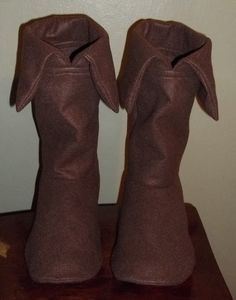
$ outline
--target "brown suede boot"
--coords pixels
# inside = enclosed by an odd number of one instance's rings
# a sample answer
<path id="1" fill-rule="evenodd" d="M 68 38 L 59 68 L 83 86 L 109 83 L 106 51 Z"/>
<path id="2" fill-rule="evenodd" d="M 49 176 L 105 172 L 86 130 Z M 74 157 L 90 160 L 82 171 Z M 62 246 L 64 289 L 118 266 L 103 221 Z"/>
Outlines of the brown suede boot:
<path id="1" fill-rule="evenodd" d="M 99 173 L 97 155 L 98 123 L 98 109 L 100 96 L 113 111 L 118 111 L 118 97 L 113 63 L 107 34 L 103 28 L 90 18 L 84 15 L 61 15 L 37 19 L 23 25 L 21 35 L 20 47 L 21 47 L 19 80 L 16 98 L 17 112 L 32 100 L 34 114 L 40 138 L 41 149 L 40 153 L 41 167 L 36 215 L 35 220 L 26 247 L 26 260 L 31 278 L 38 282 L 49 282 L 53 283 L 70 282 L 80 282 L 91 278 L 99 271 L 101 264 L 101 255 L 100 234 L 97 215 L 97 204 L 99 188 Z"/>
<path id="2" fill-rule="evenodd" d="M 158 285 L 177 285 L 183 282 L 191 275 L 195 263 L 194 252 L 188 231 L 188 227 L 181 186 L 178 174 L 180 163 L 187 141 L 189 133 L 189 118 L 195 95 L 203 109 L 214 119 L 218 119 L 218 114 L 216 94 L 211 62 L 211 43 L 210 39 L 180 23 L 174 22 L 165 22 L 148 19 L 140 21 L 133 25 L 129 31 L 121 70 L 119 75 L 118 82 L 122 103 L 128 112 L 129 122 L 127 138 L 127 159 L 124 184 L 124 192 L 122 200 L 117 240 L 112 257 L 112 267 L 115 277 L 119 280 L 143 284 Z"/>

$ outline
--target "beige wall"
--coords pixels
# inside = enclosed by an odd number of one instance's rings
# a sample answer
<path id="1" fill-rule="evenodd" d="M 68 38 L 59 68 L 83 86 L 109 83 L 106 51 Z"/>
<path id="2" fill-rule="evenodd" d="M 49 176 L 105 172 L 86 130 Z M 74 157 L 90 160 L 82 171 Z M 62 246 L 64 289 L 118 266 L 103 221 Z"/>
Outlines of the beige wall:
<path id="1" fill-rule="evenodd" d="M 106 28 L 110 35 L 110 39 L 117 72 L 118 72 L 127 30 L 132 23 L 138 19 L 148 17 L 165 20 L 170 19 L 183 22 L 197 30 L 208 35 L 213 40 L 213 61 L 219 101 L 220 115 L 220 120 L 217 124 L 209 118 L 195 105 L 192 113 L 191 124 L 191 133 L 188 146 L 182 163 L 181 174 L 186 202 L 191 202 L 196 206 L 200 214 L 218 262 L 226 280 L 232 292 L 236 298 L 236 241 L 235 237 L 236 225 L 235 213 L 236 209 L 236 141 L 235 130 L 236 126 L 235 77 L 236 65 L 235 60 L 236 38 L 236 0 L 178 0 L 136 0 L 128 1 L 122 0 L 104 1 L 54 0 L 0 0 L 0 178 L 0 211 L 6 211 L 26 209 L 30 207 L 38 164 L 38 140 L 31 114 L 30 105 L 22 113 L 18 114 L 9 105 L 9 94 L 14 71 L 18 26 L 29 19 L 55 13 L 84 13 L 89 15 Z M 126 124 L 126 115 L 123 111 L 116 115 L 100 104 L 100 132 L 99 153 L 101 173 L 101 185 L 100 202 L 115 202 L 123 165 L 123 153 Z"/>

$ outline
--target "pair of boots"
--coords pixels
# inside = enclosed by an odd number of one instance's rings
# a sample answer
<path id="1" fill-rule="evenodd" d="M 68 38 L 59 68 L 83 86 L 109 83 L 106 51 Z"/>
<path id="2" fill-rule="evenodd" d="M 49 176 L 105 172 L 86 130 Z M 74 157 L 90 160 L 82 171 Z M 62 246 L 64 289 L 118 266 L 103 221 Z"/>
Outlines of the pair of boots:
<path id="1" fill-rule="evenodd" d="M 62 283 L 86 281 L 98 273 L 102 263 L 100 233 L 98 219 L 99 172 L 97 154 L 98 124 L 98 109 L 100 97 L 112 111 L 118 112 L 119 100 L 108 36 L 105 30 L 88 16 L 82 15 L 66 15 L 64 16 L 51 16 L 26 23 L 22 28 L 20 47 L 20 70 L 16 98 L 16 105 L 18 112 L 31 101 L 40 139 L 40 176 L 36 214 L 33 226 L 26 245 L 25 256 L 29 272 L 33 280 L 40 282 Z M 163 285 L 177 285 L 186 280 L 191 274 L 195 263 L 193 247 L 189 236 L 181 186 L 178 174 L 180 162 L 187 142 L 189 130 L 189 118 L 195 95 L 205 112 L 215 119 L 218 118 L 215 88 L 211 62 L 211 44 L 210 39 L 177 22 L 166 22 L 148 19 L 135 23 L 129 31 L 118 83 L 120 102 L 128 113 L 127 154 L 123 199 L 121 206 L 116 243 L 114 247 L 111 262 L 113 273 L 118 280 L 144 284 Z"/>

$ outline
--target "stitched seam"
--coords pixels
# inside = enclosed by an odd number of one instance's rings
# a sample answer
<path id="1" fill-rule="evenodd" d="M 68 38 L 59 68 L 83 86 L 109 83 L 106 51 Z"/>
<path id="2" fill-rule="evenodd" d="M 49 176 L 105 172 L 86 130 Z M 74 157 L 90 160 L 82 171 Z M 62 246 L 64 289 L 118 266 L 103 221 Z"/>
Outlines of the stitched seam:
<path id="1" fill-rule="evenodd" d="M 85 69 L 87 70 L 81 70 L 77 69 L 79 70 L 60 70 L 62 71 L 57 70 L 53 72 L 54 75 L 69 74 L 78 75 L 82 74 L 80 75 L 87 75 L 91 74 L 89 72 L 89 70 Z"/>
<path id="2" fill-rule="evenodd" d="M 89 75 L 89 72 L 64 72 L 60 73 L 54 73 L 55 76 L 66 75 Z"/>
<path id="3" fill-rule="evenodd" d="M 54 67 L 53 70 L 56 71 L 72 71 L 70 72 L 81 71 L 79 70 L 83 71 L 87 70 L 89 71 L 87 67 Z"/>
<path id="4" fill-rule="evenodd" d="M 190 77 L 188 76 L 181 76 L 177 75 L 179 76 L 176 76 L 172 75 L 174 76 L 168 75 L 157 75 L 154 77 L 161 78 L 172 79 L 172 78 L 176 79 L 181 78 L 185 78 L 190 79 Z"/>
<path id="5" fill-rule="evenodd" d="M 77 44 L 77 43 L 82 41 L 78 40 L 71 40 L 69 41 L 62 42 L 58 41 L 54 41 L 54 43 L 53 41 L 54 45 L 62 45 L 73 44 Z M 86 42 L 86 40 L 83 41 Z"/>

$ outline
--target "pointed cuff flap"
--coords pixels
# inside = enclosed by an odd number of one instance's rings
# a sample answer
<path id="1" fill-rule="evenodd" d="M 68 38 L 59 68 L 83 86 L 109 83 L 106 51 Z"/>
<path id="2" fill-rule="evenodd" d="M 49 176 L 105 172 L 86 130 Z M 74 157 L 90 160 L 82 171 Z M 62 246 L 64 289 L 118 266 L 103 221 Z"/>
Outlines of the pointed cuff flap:
<path id="1" fill-rule="evenodd" d="M 52 52 L 49 48 L 47 44 L 42 45 L 39 40 L 35 37 L 28 24 L 24 24 L 20 29 L 19 42 L 19 60 L 20 73 L 15 75 L 18 82 L 16 94 L 16 107 L 17 111 L 21 110 L 31 101 L 34 96 L 44 68 L 46 63 L 48 59 L 52 54 Z"/>
<path id="2" fill-rule="evenodd" d="M 91 66 L 91 70 L 93 79 L 94 80 L 94 84 L 101 98 L 106 105 L 114 111 L 117 112 L 119 111 L 119 101 L 118 92 L 115 73 L 113 61 L 109 43 L 109 39 L 107 34 L 104 30 L 101 37 L 97 39 L 91 47 L 85 52 L 84 56 L 89 62 Z"/>
<path id="3" fill-rule="evenodd" d="M 205 44 L 197 51 L 184 60 L 193 68 L 197 75 L 200 81 L 200 87 L 197 93 L 197 99 L 199 104 L 206 113 L 214 119 L 218 121 L 218 105 L 216 93 L 215 84 L 211 59 L 211 40 L 207 37 Z"/>
<path id="4" fill-rule="evenodd" d="M 120 95 L 120 99 L 121 107 L 126 109 L 129 114 L 132 111 L 138 92 L 144 73 L 152 59 L 156 56 L 155 55 L 152 50 L 146 44 L 142 37 L 136 32 L 131 28 L 128 33 L 125 48 L 123 57 L 121 67 L 118 78 L 118 86 Z"/>

